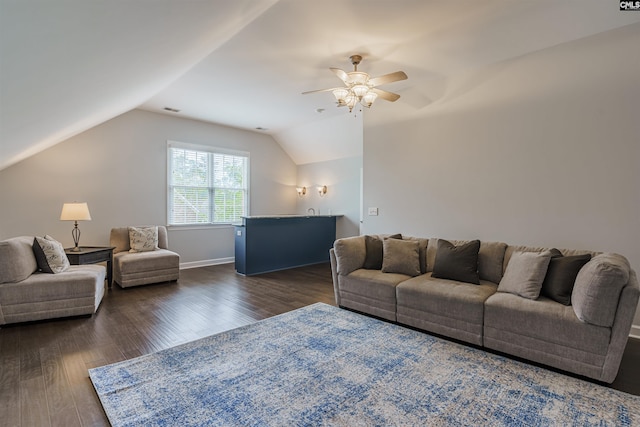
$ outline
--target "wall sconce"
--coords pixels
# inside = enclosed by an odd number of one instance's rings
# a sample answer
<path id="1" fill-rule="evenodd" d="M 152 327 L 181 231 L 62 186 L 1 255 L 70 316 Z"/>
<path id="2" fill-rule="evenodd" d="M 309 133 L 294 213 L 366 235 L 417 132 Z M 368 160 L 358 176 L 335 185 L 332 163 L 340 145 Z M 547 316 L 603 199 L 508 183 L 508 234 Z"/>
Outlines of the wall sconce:
<path id="1" fill-rule="evenodd" d="M 317 187 L 318 192 L 321 198 L 322 197 L 327 193 L 327 186 L 325 185 L 323 186 L 321 186 Z"/>
<path id="2" fill-rule="evenodd" d="M 307 191 L 306 187 L 296 187 L 296 190 L 299 197 L 305 196 Z"/>

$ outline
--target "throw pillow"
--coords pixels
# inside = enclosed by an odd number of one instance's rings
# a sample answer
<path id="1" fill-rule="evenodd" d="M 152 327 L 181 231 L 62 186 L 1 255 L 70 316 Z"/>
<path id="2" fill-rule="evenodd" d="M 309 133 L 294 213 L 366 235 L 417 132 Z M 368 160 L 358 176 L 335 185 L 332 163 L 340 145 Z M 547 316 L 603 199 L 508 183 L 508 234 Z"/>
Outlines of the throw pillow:
<path id="1" fill-rule="evenodd" d="M 621 291 L 629 280 L 630 266 L 627 259 L 621 255 L 610 253 L 605 253 L 593 257 L 578 273 L 571 298 L 574 311 L 577 317 L 583 321 L 595 325 L 609 327 L 613 325 Z"/>
<path id="2" fill-rule="evenodd" d="M 564 256 L 556 249 L 550 261 L 546 275 L 542 285 L 541 294 L 553 300 L 568 306 L 571 305 L 571 296 L 576 278 L 580 270 L 591 258 L 590 254 L 571 256 Z"/>
<path id="3" fill-rule="evenodd" d="M 514 252 L 511 257 L 505 271 L 504 275 L 499 284 L 497 291 L 515 294 L 528 299 L 538 299 L 541 289 L 552 255 L 551 251 L 546 251 L 541 253 L 535 252 Z"/>
<path id="4" fill-rule="evenodd" d="M 38 266 L 38 270 L 44 273 L 57 274 L 65 271 L 69 268 L 70 264 L 64 250 L 63 245 L 50 236 L 46 235 L 44 238 L 36 237 L 34 238 L 33 249 L 36 260 Z"/>
<path id="5" fill-rule="evenodd" d="M 363 265 L 364 270 L 365 269 L 381 270 L 383 261 L 383 239 L 377 236 L 365 235 L 365 242 L 366 254 L 365 261 Z M 401 234 L 394 234 L 384 238 L 400 239 L 402 238 Z"/>
<path id="6" fill-rule="evenodd" d="M 134 253 L 137 252 L 155 251 L 158 247 L 158 230 L 156 226 L 152 227 L 128 227 L 130 244 L 130 252 Z"/>
<path id="7" fill-rule="evenodd" d="M 438 239 L 437 250 L 433 270 L 432 277 L 453 280 L 480 285 L 478 269 L 478 255 L 481 241 L 477 240 L 470 241 L 464 244 L 457 246 L 448 241 L 443 239 Z"/>
<path id="8" fill-rule="evenodd" d="M 420 275 L 419 246 L 419 242 L 414 240 L 388 239 L 383 239 L 383 255 L 382 272 L 389 273 L 398 273 L 410 276 L 416 276 Z"/>

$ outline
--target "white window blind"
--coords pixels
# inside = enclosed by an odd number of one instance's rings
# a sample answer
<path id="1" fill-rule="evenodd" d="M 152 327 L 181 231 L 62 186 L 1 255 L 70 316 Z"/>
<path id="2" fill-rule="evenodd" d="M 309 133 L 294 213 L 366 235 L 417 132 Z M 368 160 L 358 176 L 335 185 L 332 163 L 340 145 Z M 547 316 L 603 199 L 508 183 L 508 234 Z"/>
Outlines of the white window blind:
<path id="1" fill-rule="evenodd" d="M 168 153 L 168 223 L 172 225 L 217 224 L 226 224 L 238 221 L 243 216 L 247 216 L 249 196 L 248 179 L 249 156 L 245 153 L 232 153 L 207 147 L 198 147 L 176 144 L 169 144 Z"/>

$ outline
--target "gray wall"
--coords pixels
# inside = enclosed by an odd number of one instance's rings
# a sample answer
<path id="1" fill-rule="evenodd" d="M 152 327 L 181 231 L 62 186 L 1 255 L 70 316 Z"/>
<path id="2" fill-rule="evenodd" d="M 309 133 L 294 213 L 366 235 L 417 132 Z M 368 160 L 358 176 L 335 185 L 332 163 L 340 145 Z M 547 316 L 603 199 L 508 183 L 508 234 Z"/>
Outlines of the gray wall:
<path id="1" fill-rule="evenodd" d="M 151 224 L 166 224 L 166 170 L 167 141 L 171 140 L 241 150 L 250 152 L 251 214 L 274 214 L 295 212 L 297 200 L 295 192 L 297 167 L 271 136 L 206 123 L 138 110 L 133 110 L 1 171 L 0 176 L 0 239 L 21 235 L 51 235 L 69 247 L 73 242 L 71 236 L 72 223 L 59 221 L 62 203 L 73 201 L 87 201 L 93 220 L 80 223 L 82 245 L 107 245 L 109 240 L 109 230 L 116 226 Z M 193 265 L 214 261 L 225 261 L 234 256 L 233 228 L 229 226 L 185 228 L 172 227 L 169 232 L 170 247 L 180 253 L 182 262 Z"/>
<path id="2" fill-rule="evenodd" d="M 617 252 L 627 256 L 636 272 L 640 269 L 640 123 L 640 87 L 637 83 L 640 65 L 634 52 L 640 43 L 637 26 L 538 52 L 471 75 L 459 76 L 446 82 L 444 95 L 420 110 L 402 109 L 402 117 L 392 122 L 378 110 L 373 109 L 365 118 L 364 173 L 364 206 L 379 207 L 380 216 L 365 216 L 362 233 L 405 233 L 418 236 L 502 241 L 506 243 Z"/>
<path id="3" fill-rule="evenodd" d="M 344 215 L 337 219 L 336 234 L 338 238 L 358 235 L 360 227 L 360 199 L 362 156 L 307 164 L 298 166 L 298 185 L 307 187 L 308 191 L 306 195 L 298 198 L 297 213 L 306 214 L 309 208 L 313 208 L 316 213 L 325 214 Z M 328 189 L 327 194 L 322 197 L 318 195 L 317 186 L 327 185 Z"/>

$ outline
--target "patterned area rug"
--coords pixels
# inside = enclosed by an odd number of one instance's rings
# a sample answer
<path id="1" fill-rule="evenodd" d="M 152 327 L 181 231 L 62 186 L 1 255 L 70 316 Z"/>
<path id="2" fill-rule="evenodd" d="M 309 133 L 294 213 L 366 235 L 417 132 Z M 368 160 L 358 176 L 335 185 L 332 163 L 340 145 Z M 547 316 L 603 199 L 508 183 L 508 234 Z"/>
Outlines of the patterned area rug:
<path id="1" fill-rule="evenodd" d="M 327 305 L 319 303 L 253 324 L 141 357 L 89 370 L 89 374 L 110 421 L 115 426 L 202 426 L 369 426 L 418 425 L 441 426 L 458 425 L 477 426 L 606 425 L 627 426 L 640 424 L 640 398 L 585 381 L 577 379 Z"/>

